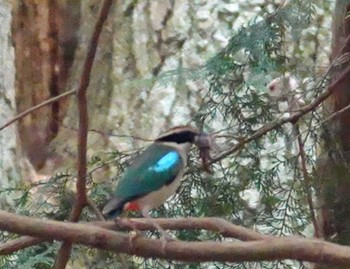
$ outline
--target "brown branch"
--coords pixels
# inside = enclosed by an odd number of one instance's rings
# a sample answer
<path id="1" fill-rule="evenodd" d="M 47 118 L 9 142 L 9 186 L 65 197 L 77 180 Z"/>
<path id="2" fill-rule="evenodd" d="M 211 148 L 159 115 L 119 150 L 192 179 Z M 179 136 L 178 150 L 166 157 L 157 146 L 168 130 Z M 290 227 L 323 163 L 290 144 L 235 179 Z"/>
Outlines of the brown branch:
<path id="1" fill-rule="evenodd" d="M 110 133 L 104 132 L 100 130 L 94 129 L 89 129 L 88 132 L 93 132 L 99 134 L 104 137 L 108 136 L 115 137 L 126 138 L 130 138 L 135 140 L 139 140 L 147 142 L 153 142 L 155 139 L 140 137 L 140 136 L 117 134 Z M 77 131 L 79 130 L 76 128 L 67 126 L 63 124 L 61 126 L 64 128 L 78 132 Z"/>
<path id="2" fill-rule="evenodd" d="M 19 114 L 4 124 L 5 125 L 0 126 L 0 131 L 12 124 L 18 120 L 26 116 L 43 107 L 60 100 L 65 97 L 69 96 L 77 92 L 75 91 L 77 90 L 71 90 L 54 97 L 47 100 L 24 111 Z"/>
<path id="3" fill-rule="evenodd" d="M 10 240 L 2 244 L 0 244 L 0 255 L 8 255 L 12 254 L 12 253 L 25 248 L 45 242 L 45 240 L 41 238 L 29 236 L 24 236 L 19 238 L 11 240 Z"/>
<path id="4" fill-rule="evenodd" d="M 91 72 L 102 27 L 108 16 L 109 11 L 113 3 L 113 0 L 105 0 L 102 4 L 100 10 L 89 45 L 82 72 L 79 86 L 77 92 L 77 98 L 79 119 L 78 142 L 78 158 L 77 169 L 78 171 L 76 187 L 77 191 L 76 200 L 70 215 L 69 220 L 74 222 L 78 221 L 83 208 L 87 205 L 86 186 L 86 178 L 87 170 L 86 166 L 87 162 L 86 154 L 87 148 L 88 118 L 87 99 L 86 93 L 89 85 Z M 68 261 L 71 251 L 72 243 L 68 241 L 62 244 L 57 256 L 54 267 L 56 269 L 64 269 Z"/>
<path id="5" fill-rule="evenodd" d="M 347 67 L 337 78 L 332 84 L 328 86 L 328 90 L 322 94 L 312 102 L 310 104 L 303 107 L 296 113 L 295 113 L 289 117 L 276 120 L 276 121 L 268 123 L 255 132 L 254 134 L 247 138 L 242 138 L 239 143 L 231 148 L 224 151 L 210 161 L 210 164 L 217 162 L 234 153 L 238 151 L 244 147 L 244 145 L 252 141 L 261 137 L 266 134 L 270 131 L 288 122 L 293 123 L 297 123 L 301 117 L 310 112 L 314 110 L 337 90 L 339 86 L 339 84 L 343 83 L 344 79 L 347 79 L 350 74 L 350 65 L 347 65 Z M 338 55 L 332 63 L 323 77 L 320 84 L 322 85 L 322 81 L 330 74 L 335 71 L 340 67 L 338 66 L 343 66 L 349 62 L 349 56 L 347 52 L 348 48 L 350 45 L 350 35 L 349 35 L 340 51 Z"/>
<path id="6" fill-rule="evenodd" d="M 153 221 L 159 224 L 163 229 L 168 230 L 204 230 L 216 232 L 225 237 L 229 237 L 238 239 L 244 241 L 253 241 L 265 239 L 269 238 L 269 237 L 243 227 L 235 225 L 226 220 L 221 218 L 209 217 L 205 217 L 203 218 L 176 218 L 172 219 L 166 218 L 161 218 L 153 219 Z M 135 228 L 141 231 L 146 230 L 150 231 L 156 228 L 146 220 L 142 218 L 135 218 L 131 219 L 123 218 L 119 218 L 114 221 L 102 222 L 93 222 L 92 224 L 100 227 L 112 230 L 132 230 Z"/>
<path id="7" fill-rule="evenodd" d="M 350 65 L 336 81 L 329 86 L 327 91 L 321 95 L 311 103 L 303 107 L 296 113 L 289 117 L 280 119 L 270 123 L 268 123 L 262 127 L 252 135 L 247 138 L 242 138 L 240 142 L 233 147 L 222 152 L 211 160 L 211 164 L 219 161 L 243 148 L 245 144 L 246 144 L 261 137 L 266 134 L 270 131 L 286 123 L 296 123 L 302 117 L 306 114 L 314 110 L 330 96 L 336 91 L 337 87 L 350 73 Z"/>
<path id="8" fill-rule="evenodd" d="M 92 200 L 88 198 L 87 201 L 87 203 L 90 208 L 95 214 L 97 219 L 101 221 L 104 221 L 105 219 L 102 213 L 99 209 L 95 202 Z"/>
<path id="9" fill-rule="evenodd" d="M 335 244 L 323 241 L 312 239 L 306 239 L 295 237 L 287 237 L 281 238 L 273 237 L 262 240 L 247 242 L 214 242 L 210 241 L 202 242 L 193 242 L 173 241 L 163 244 L 162 240 L 149 239 L 141 236 L 131 240 L 129 236 L 119 232 L 112 231 L 86 224 L 58 222 L 59 221 L 44 220 L 23 216 L 18 216 L 4 211 L 0 211 L 0 230 L 26 235 L 34 236 L 47 240 L 54 240 L 67 241 L 95 248 L 145 257 L 159 258 L 191 262 L 207 262 L 211 261 L 228 262 L 237 262 L 290 259 L 317 263 L 337 265 L 346 265 L 350 264 L 350 247 Z"/>
<path id="10" fill-rule="evenodd" d="M 311 188 L 312 186 L 312 179 L 309 174 L 307 170 L 306 159 L 306 154 L 304 148 L 304 143 L 301 136 L 299 127 L 298 123 L 293 126 L 297 137 L 298 147 L 299 147 L 300 163 L 300 167 L 303 175 L 304 181 L 304 187 L 306 194 L 307 201 L 309 206 L 310 213 L 310 217 L 314 228 L 314 233 L 316 238 L 323 238 L 319 224 L 316 217 L 314 205 Z"/>
<path id="11" fill-rule="evenodd" d="M 322 121 L 318 124 L 320 125 L 326 122 L 331 120 L 332 119 L 337 117 L 343 113 L 350 109 L 350 104 L 341 109 L 335 112 L 328 117 Z"/>
<path id="12" fill-rule="evenodd" d="M 255 241 L 269 238 L 269 237 L 243 227 L 235 225 L 221 218 L 209 217 L 203 218 L 175 218 L 177 219 L 161 218 L 153 219 L 153 221 L 157 223 L 166 230 L 205 230 L 219 233 L 221 236 L 235 238 L 244 241 Z M 139 231 L 144 231 L 146 230 L 151 231 L 155 229 L 153 225 L 150 225 L 145 219 L 137 218 L 135 219 L 118 219 L 115 221 L 101 221 L 86 223 L 88 224 L 111 230 L 121 231 L 122 230 L 131 230 L 136 227 Z M 0 246 L 0 255 L 10 254 L 21 249 L 41 243 L 44 240 L 33 237 L 25 236 L 20 238 L 8 241 Z"/>

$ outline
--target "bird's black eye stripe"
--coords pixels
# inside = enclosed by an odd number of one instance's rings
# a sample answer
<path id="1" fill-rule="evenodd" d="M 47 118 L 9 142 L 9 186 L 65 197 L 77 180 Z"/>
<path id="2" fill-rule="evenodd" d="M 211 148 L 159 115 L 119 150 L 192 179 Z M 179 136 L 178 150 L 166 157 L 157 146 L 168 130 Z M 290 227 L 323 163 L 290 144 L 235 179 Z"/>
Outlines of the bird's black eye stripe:
<path id="1" fill-rule="evenodd" d="M 156 140 L 158 142 L 174 142 L 179 144 L 188 142 L 192 143 L 194 142 L 194 138 L 197 134 L 193 132 L 189 131 L 186 131 L 182 132 L 170 134 L 166 136 L 161 137 Z"/>

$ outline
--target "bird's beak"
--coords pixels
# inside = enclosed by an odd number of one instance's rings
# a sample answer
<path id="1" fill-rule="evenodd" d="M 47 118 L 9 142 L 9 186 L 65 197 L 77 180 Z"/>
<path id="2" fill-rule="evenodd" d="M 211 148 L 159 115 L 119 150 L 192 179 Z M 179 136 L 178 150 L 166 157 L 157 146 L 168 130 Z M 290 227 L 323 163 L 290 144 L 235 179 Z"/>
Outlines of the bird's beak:
<path id="1" fill-rule="evenodd" d="M 211 140 L 210 142 L 210 137 L 207 133 L 201 132 L 195 138 L 194 144 L 200 148 L 210 148 Z"/>
<path id="2" fill-rule="evenodd" d="M 196 137 L 194 142 L 197 147 L 198 147 L 200 156 L 199 157 L 201 158 L 203 166 L 204 171 L 209 172 L 207 173 L 212 173 L 209 166 L 210 166 L 210 163 L 209 163 L 211 159 L 210 155 L 210 151 L 212 143 L 212 139 L 211 136 L 203 132 L 202 132 Z"/>

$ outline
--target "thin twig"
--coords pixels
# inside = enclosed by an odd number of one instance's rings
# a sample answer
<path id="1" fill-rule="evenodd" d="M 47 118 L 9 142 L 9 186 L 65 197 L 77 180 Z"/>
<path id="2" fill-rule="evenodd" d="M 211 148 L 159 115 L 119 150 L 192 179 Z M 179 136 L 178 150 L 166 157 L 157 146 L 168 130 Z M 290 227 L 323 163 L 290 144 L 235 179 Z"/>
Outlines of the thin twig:
<path id="1" fill-rule="evenodd" d="M 102 27 L 108 16 L 109 11 L 113 3 L 113 0 L 105 0 L 102 4 L 89 45 L 82 72 L 79 86 L 77 92 L 77 97 L 79 120 L 78 143 L 78 158 L 77 169 L 78 171 L 76 187 L 77 193 L 76 200 L 70 215 L 69 220 L 74 222 L 78 221 L 83 208 L 87 205 L 86 184 L 87 166 L 86 168 L 87 160 L 86 154 L 87 148 L 88 118 L 88 111 L 86 91 L 89 85 L 91 72 Z M 62 244 L 57 256 L 54 267 L 56 269 L 64 269 L 69 259 L 72 246 L 72 242 L 67 241 Z"/>
<path id="2" fill-rule="evenodd" d="M 19 114 L 4 124 L 5 125 L 0 126 L 0 131 L 5 128 L 12 124 L 18 120 L 26 116 L 43 107 L 60 100 L 65 97 L 69 96 L 77 92 L 75 91 L 77 90 L 71 90 L 54 97 L 47 100 L 24 111 Z"/>
<path id="3" fill-rule="evenodd" d="M 322 238 L 321 230 L 318 223 L 315 212 L 314 203 L 313 201 L 311 188 L 312 184 L 312 179 L 309 174 L 307 170 L 306 160 L 306 156 L 304 148 L 304 143 L 301 136 L 299 127 L 298 123 L 293 126 L 297 137 L 300 159 L 300 167 L 303 175 L 304 181 L 304 186 L 306 194 L 307 201 L 309 206 L 311 220 L 314 227 L 314 233 L 316 238 Z"/>
<path id="4" fill-rule="evenodd" d="M 215 157 L 211 160 L 210 164 L 217 162 L 230 155 L 238 151 L 244 147 L 244 145 L 252 141 L 261 137 L 270 131 L 284 124 L 289 122 L 294 123 L 298 122 L 301 117 L 310 112 L 314 110 L 321 104 L 337 90 L 339 85 L 350 75 L 350 65 L 348 65 L 342 73 L 338 76 L 336 80 L 329 85 L 327 91 L 322 94 L 312 102 L 310 104 L 303 107 L 296 113 L 287 118 L 277 119 L 276 121 L 268 123 L 262 127 L 252 135 L 247 138 L 242 138 L 238 144 L 224 151 Z M 325 78 L 333 72 L 337 70 L 338 67 L 343 65 L 349 62 L 349 58 L 348 56 L 347 49 L 350 44 L 350 34 L 347 38 L 338 55 L 325 73 L 320 83 L 320 87 Z"/>
<path id="5" fill-rule="evenodd" d="M 9 255 L 19 250 L 39 244 L 46 241 L 46 240 L 43 239 L 38 237 L 27 236 L 23 236 L 21 237 L 16 239 L 10 240 L 4 243 L 0 244 L 0 255 Z"/>
<path id="6" fill-rule="evenodd" d="M 139 140 L 147 142 L 151 142 L 155 140 L 155 139 L 146 138 L 138 136 L 130 135 L 117 134 L 109 133 L 100 130 L 94 129 L 89 129 L 88 132 L 92 132 L 100 134 L 104 137 L 107 136 L 123 138 L 130 138 L 135 140 Z M 77 131 L 78 133 L 78 129 L 76 128 L 67 126 L 63 124 L 62 127 L 63 127 L 70 130 Z"/>
<path id="7" fill-rule="evenodd" d="M 334 118 L 340 115 L 350 109 L 350 104 L 341 109 L 335 112 L 325 119 L 321 121 L 319 125 L 321 125 L 326 122 L 329 121 Z"/>
<path id="8" fill-rule="evenodd" d="M 270 131 L 286 123 L 293 123 L 298 122 L 298 120 L 306 114 L 314 110 L 330 96 L 337 90 L 339 84 L 350 75 L 350 65 L 342 74 L 338 79 L 329 86 L 327 91 L 322 94 L 310 104 L 303 107 L 299 110 L 299 112 L 289 117 L 276 120 L 265 125 L 248 138 L 244 138 L 236 145 L 222 152 L 217 156 L 212 159 L 210 163 L 214 163 L 219 161 L 236 152 L 243 148 L 245 144 L 246 144 L 261 137 Z M 330 67 L 329 71 L 332 69 Z"/>
<path id="9" fill-rule="evenodd" d="M 88 205 L 92 210 L 95 214 L 98 220 L 102 221 L 106 220 L 105 219 L 102 213 L 99 209 L 97 205 L 96 205 L 94 201 L 88 198 L 87 201 Z"/>

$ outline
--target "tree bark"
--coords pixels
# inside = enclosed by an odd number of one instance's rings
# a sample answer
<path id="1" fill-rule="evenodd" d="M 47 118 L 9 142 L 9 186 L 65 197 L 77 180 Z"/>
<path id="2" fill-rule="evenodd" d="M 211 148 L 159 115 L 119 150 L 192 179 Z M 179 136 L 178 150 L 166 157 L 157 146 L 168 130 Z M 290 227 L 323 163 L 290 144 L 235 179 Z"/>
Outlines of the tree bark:
<path id="1" fill-rule="evenodd" d="M 74 58 L 75 49 L 77 45 L 80 13 L 80 2 L 63 0 L 55 1 L 45 0 L 39 2 L 26 0 L 24 1 L 15 1 L 13 8 L 12 32 L 15 51 L 16 81 L 16 96 L 17 112 L 22 112 L 48 99 L 56 96 L 64 92 Z M 68 99 L 63 99 L 30 114 L 18 121 L 19 139 L 24 152 L 35 169 L 40 170 L 48 159 L 53 157 L 53 153 L 49 151 L 48 147 L 53 138 L 57 135 L 68 104 Z"/>
<path id="2" fill-rule="evenodd" d="M 319 205 L 320 206 L 319 219 L 320 225 L 323 229 L 323 235 L 325 239 L 345 245 L 350 245 L 350 156 L 350 112 L 349 109 L 324 126 L 323 133 L 324 142 L 323 149 L 326 152 L 318 159 L 318 165 L 317 174 L 315 178 L 317 184 Z M 333 17 L 331 63 L 338 62 L 337 66 L 332 70 L 330 85 L 338 80 L 334 94 L 330 97 L 325 106 L 326 113 L 332 114 L 340 110 L 350 104 L 350 81 L 349 62 L 345 57 L 345 61 L 339 61 L 348 53 L 350 53 L 350 20 L 348 13 L 350 10 L 350 1 L 337 0 Z M 328 267 L 326 268 L 350 268 L 350 266 L 340 267 Z"/>
<path id="3" fill-rule="evenodd" d="M 14 52 L 10 42 L 11 36 L 11 5 L 10 1 L 1 1 L 0 4 L 0 82 L 0 105 L 1 109 L 0 116 L 0 122 L 6 122 L 8 118 L 14 117 L 15 112 L 15 106 L 14 83 L 15 78 L 14 61 Z M 11 187 L 14 187 L 16 182 L 20 180 L 19 166 L 16 157 L 17 150 L 16 145 L 16 126 L 12 125 L 0 132 L 0 189 Z M 0 195 L 0 208 L 6 208 L 6 205 L 11 204 L 12 196 L 2 192 Z"/>

